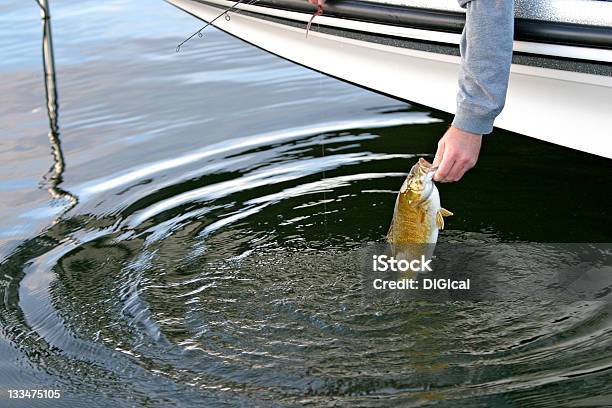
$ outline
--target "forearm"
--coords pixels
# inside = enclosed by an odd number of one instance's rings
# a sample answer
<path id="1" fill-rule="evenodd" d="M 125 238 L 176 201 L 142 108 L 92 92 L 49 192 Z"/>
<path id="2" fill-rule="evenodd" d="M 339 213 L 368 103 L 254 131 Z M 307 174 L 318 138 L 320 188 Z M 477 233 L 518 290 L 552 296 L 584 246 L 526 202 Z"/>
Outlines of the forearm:
<path id="1" fill-rule="evenodd" d="M 459 90 L 457 96 L 457 111 L 452 125 L 467 132 L 478 134 L 486 134 L 492 131 L 494 121 L 504 107 L 512 55 L 513 25 L 513 0 L 459 0 L 459 4 L 466 7 L 466 22 L 461 39 L 460 47 L 461 53 L 461 63 L 459 77 Z"/>

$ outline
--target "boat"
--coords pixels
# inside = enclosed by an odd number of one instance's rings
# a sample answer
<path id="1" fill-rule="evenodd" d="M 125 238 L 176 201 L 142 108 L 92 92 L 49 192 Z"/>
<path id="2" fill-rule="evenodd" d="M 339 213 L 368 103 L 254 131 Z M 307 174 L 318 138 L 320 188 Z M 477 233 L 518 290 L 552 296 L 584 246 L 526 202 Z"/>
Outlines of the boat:
<path id="1" fill-rule="evenodd" d="M 306 26 L 316 9 L 306 0 L 248 0 L 238 2 L 225 0 L 165 0 L 171 4 L 227 33 L 280 57 L 333 77 L 403 101 L 413 102 L 450 113 L 455 112 L 460 37 L 466 16 L 455 0 L 327 0 L 323 14 L 315 17 L 310 32 L 306 35 Z M 496 127 L 592 154 L 612 158 L 612 2 L 596 0 L 516 0 L 515 5 L 515 35 L 513 60 L 505 108 L 494 123 Z"/>

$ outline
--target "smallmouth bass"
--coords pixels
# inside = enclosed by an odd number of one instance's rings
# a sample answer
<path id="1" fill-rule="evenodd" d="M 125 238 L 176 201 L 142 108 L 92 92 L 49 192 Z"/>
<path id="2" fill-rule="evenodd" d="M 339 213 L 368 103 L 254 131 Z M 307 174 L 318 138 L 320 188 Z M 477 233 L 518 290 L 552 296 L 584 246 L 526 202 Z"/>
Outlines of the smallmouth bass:
<path id="1" fill-rule="evenodd" d="M 438 236 L 438 232 L 444 228 L 444 217 L 453 215 L 453 213 L 441 207 L 439 193 L 433 181 L 434 172 L 438 169 L 420 157 L 418 162 L 414 165 L 404 182 L 397 197 L 391 224 L 387 236 L 388 242 L 395 245 L 408 244 L 436 244 Z"/>

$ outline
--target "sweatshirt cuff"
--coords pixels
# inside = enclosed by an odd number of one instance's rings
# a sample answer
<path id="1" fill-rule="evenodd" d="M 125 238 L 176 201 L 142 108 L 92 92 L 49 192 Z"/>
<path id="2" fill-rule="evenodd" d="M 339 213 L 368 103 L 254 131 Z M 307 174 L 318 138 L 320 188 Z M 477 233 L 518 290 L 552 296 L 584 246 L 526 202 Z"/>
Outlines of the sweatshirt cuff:
<path id="1" fill-rule="evenodd" d="M 463 107 L 458 107 L 456 114 L 452 123 L 452 126 L 471 133 L 483 135 L 491 133 L 493 129 L 493 125 L 496 115 L 494 114 L 484 114 L 472 111 Z"/>

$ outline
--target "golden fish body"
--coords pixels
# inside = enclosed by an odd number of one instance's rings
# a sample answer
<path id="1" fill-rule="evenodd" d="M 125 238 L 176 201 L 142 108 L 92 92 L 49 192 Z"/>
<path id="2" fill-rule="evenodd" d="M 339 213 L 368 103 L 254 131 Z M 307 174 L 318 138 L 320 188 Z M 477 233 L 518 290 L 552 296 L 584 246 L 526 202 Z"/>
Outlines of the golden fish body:
<path id="1" fill-rule="evenodd" d="M 443 217 L 452 215 L 451 212 L 441 207 L 439 193 L 433 181 L 433 176 L 436 169 L 422 157 L 412 168 L 408 176 L 404 182 L 397 197 L 392 220 L 387 237 L 388 242 L 395 245 L 408 244 L 436 244 L 438 236 L 438 232 L 444 228 L 444 222 Z"/>

